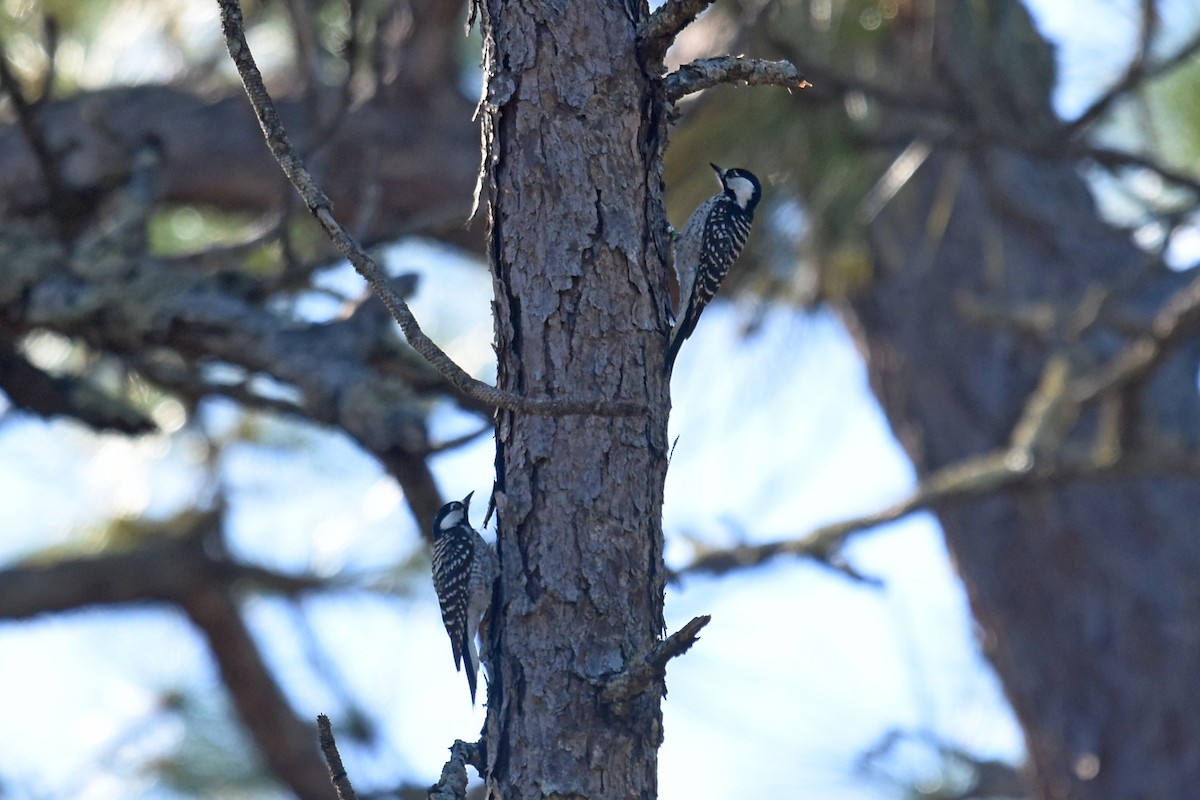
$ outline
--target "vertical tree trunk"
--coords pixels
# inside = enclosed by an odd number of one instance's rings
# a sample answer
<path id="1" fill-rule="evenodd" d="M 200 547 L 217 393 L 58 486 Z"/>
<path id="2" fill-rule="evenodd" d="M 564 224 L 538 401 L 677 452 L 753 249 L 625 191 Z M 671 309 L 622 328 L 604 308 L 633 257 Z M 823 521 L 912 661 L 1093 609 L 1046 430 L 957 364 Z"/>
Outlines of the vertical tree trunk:
<path id="1" fill-rule="evenodd" d="M 1191 797 L 1200 781 L 1200 652 L 1200 638 L 1192 634 L 1200 607 L 1200 546 L 1195 519 L 1200 490 L 1195 477 L 1128 477 L 1013 492 L 938 511 L 950 552 L 967 590 L 986 654 L 995 666 L 1028 740 L 1031 785 L 1036 797 L 1111 800 Z M 1069 310 L 1091 283 L 1112 283 L 1120 272 L 1135 269 L 1143 257 L 1120 236 L 1097 220 L 1074 170 L 1011 153 L 999 157 L 1009 177 L 985 179 L 975 161 L 962 172 L 952 222 L 933 262 L 917 267 L 927 239 L 925 221 L 954 157 L 933 159 L 902 200 L 879 220 L 876 234 L 889 243 L 877 252 L 881 280 L 855 310 L 874 384 L 892 423 L 922 473 L 1005 444 L 1047 352 L 1013 334 L 981 328 L 955 314 L 955 294 L 970 288 L 1014 305 L 1022 297 L 1040 297 Z M 1146 422 L 1196 445 L 1200 422 L 1195 384 L 1195 346 L 1168 362 L 1151 388 Z M 1046 211 L 1055 223 L 1035 231 L 1020 221 L 996 219 L 985 212 L 987 192 L 1003 192 L 1012 206 Z M 1001 284 L 988 288 L 984 240 L 990 231 L 1003 238 L 1005 255 Z M 899 246 L 905 254 L 901 264 L 882 254 Z"/>
<path id="2" fill-rule="evenodd" d="M 653 798 L 656 794 L 656 754 L 661 738 L 660 689 L 655 687 L 618 719 L 597 701 L 597 683 L 655 640 L 662 630 L 663 578 L 661 508 L 666 462 L 667 383 L 662 371 L 665 263 L 651 243 L 662 192 L 657 148 L 662 118 L 653 88 L 637 64 L 633 24 L 621 3 L 546 2 L 520 3 L 488 0 L 482 10 L 487 88 L 484 129 L 500 387 L 528 395 L 618 398 L 647 403 L 650 415 L 616 418 L 503 415 L 498 419 L 497 496 L 501 574 L 487 730 L 490 797 L 521 798 L 574 797 Z"/>
<path id="3" fill-rule="evenodd" d="M 1200 605 L 1200 542 L 1196 522 L 1200 491 L 1195 477 L 1131 477 L 1010 492 L 937 512 L 952 556 L 966 586 L 984 644 L 1027 736 L 1031 787 L 1036 797 L 1108 800 L 1193 797 L 1200 780 L 1200 637 L 1195 634 Z M 897 434 L 923 473 L 1005 445 L 1046 359 L 1058 344 L 971 319 L 958 311 L 965 295 L 1014 310 L 1033 302 L 1047 303 L 1069 315 L 1093 287 L 1117 287 L 1143 267 L 1145 256 L 1120 232 L 1101 221 L 1074 164 L 1066 157 L 1042 158 L 983 140 L 971 152 L 940 147 L 870 227 L 877 280 L 854 305 L 854 320 L 866 353 L 873 383 Z M 1045 47 L 1018 5 L 1004 4 L 1009 29 L 990 28 L 983 12 L 961 17 L 955 38 L 942 29 L 944 56 L 966 76 L 991 74 L 995 85 L 972 84 L 973 99 L 1000 124 L 1034 137 L 1055 132 L 1036 121 L 1050 119 L 1047 77 L 1021 68 L 1018 54 L 1007 69 L 982 69 L 1003 48 Z M 1196 374 L 1200 345 L 1194 338 L 1142 388 L 1133 441 L 1162 441 L 1195 449 L 1200 443 Z M 1117 294 L 1117 306 L 1127 313 L 1146 312 L 1189 279 L 1161 270 L 1134 297 Z M 1112 352 L 1120 338 L 1102 328 L 1084 341 L 1094 359 Z M 944 236 L 929 221 L 948 211 Z M 1023 97 L 1024 109 L 1004 101 Z"/>

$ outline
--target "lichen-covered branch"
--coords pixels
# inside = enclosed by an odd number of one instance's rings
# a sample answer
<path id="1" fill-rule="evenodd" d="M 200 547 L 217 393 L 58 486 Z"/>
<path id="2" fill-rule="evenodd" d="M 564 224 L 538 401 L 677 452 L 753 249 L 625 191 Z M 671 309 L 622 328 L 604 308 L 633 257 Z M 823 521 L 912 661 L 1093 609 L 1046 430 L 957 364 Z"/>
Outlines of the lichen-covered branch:
<path id="1" fill-rule="evenodd" d="M 665 80 L 666 95 L 669 101 L 675 102 L 690 94 L 725 83 L 744 83 L 748 85 L 772 85 L 790 89 L 802 89 L 812 86 L 790 62 L 753 59 L 730 56 L 724 56 L 694 61 L 684 65 L 668 75 Z"/>

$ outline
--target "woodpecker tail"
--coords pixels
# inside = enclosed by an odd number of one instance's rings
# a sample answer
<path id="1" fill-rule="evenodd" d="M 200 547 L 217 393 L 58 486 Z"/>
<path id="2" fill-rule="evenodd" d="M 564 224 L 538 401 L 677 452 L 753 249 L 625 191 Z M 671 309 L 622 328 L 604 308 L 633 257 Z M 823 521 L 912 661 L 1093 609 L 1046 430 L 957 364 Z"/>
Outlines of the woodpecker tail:
<path id="1" fill-rule="evenodd" d="M 680 329 L 673 337 L 665 358 L 664 367 L 664 372 L 670 374 L 673 368 L 674 362 L 685 338 Z"/>
<path id="2" fill-rule="evenodd" d="M 700 313 L 693 313 L 692 308 L 689 306 L 677 322 L 672 332 L 672 339 L 665 358 L 664 371 L 669 374 L 672 370 L 674 362 L 683 343 L 694 332 Z"/>
<path id="3" fill-rule="evenodd" d="M 480 659 L 478 653 L 473 632 L 468 631 L 464 636 L 463 649 L 463 666 L 465 667 L 473 705 L 476 703 L 477 683 Z"/>

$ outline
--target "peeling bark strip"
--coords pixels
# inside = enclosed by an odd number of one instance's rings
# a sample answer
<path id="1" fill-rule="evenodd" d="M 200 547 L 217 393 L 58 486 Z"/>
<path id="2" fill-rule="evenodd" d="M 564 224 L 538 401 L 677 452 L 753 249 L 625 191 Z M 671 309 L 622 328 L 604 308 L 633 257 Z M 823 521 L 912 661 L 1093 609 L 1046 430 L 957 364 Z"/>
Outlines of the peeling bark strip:
<path id="1" fill-rule="evenodd" d="M 661 740 L 661 687 L 629 701 L 629 715 L 618 720 L 598 701 L 602 680 L 654 645 L 663 629 L 662 494 L 666 466 L 668 394 L 661 367 L 666 333 L 666 263 L 654 243 L 661 198 L 660 146 L 664 140 L 661 89 L 638 64 L 636 26 L 623 4 L 513 3 L 491 0 L 480 5 L 487 91 L 482 110 L 484 155 L 482 195 L 488 200 L 489 255 L 494 275 L 498 385 L 504 391 L 543 396 L 620 397 L 649 406 L 649 416 L 629 418 L 537 417 L 513 411 L 499 413 L 497 496 L 501 573 L 487 727 L 487 784 L 490 798 L 653 798 L 657 793 L 657 749 Z"/>

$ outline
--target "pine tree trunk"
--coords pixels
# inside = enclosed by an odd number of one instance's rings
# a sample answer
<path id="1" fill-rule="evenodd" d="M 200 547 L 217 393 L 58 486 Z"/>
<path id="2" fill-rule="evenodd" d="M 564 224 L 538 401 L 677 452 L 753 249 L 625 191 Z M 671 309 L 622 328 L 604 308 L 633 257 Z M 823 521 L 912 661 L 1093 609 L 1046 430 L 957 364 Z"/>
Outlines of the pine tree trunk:
<path id="1" fill-rule="evenodd" d="M 501 586 L 492 644 L 493 662 L 487 726 L 489 796 L 509 799 L 554 797 L 627 798 L 656 796 L 661 686 L 655 686 L 619 717 L 597 701 L 599 683 L 656 640 L 664 626 L 661 508 L 666 462 L 667 384 L 663 372 L 665 265 L 651 235 L 662 195 L 657 145 L 662 130 L 660 106 L 635 54 L 633 24 L 620 3 L 514 3 L 491 0 L 481 9 L 488 99 L 484 112 L 490 259 L 494 271 L 496 340 L 500 387 L 532 396 L 619 398 L 648 404 L 650 415 L 616 417 L 499 415 L 497 429 L 497 500 Z"/>
<path id="2" fill-rule="evenodd" d="M 1009 492 L 937 510 L 953 558 L 967 589 L 983 643 L 1026 734 L 1032 795 L 1043 799 L 1130 800 L 1195 797 L 1200 779 L 1200 637 L 1195 634 L 1200 602 L 1200 536 L 1196 536 L 1200 485 L 1195 476 L 1114 477 Z M 1102 222 L 1072 159 L 1043 157 L 987 141 L 972 151 L 941 146 L 870 226 L 876 281 L 854 304 L 853 320 L 866 354 L 874 387 L 898 436 L 922 474 L 1005 445 L 1046 360 L 1061 344 L 974 319 L 962 312 L 964 297 L 1013 311 L 1041 302 L 1069 315 L 1097 287 L 1115 288 L 1114 304 L 1130 317 L 1147 314 L 1192 277 L 1159 270 L 1132 292 L 1119 289 L 1146 261 L 1126 234 Z M 994 85 L 973 84 L 973 102 L 1030 139 L 1054 133 L 1049 105 L 1050 75 L 1026 68 L 1030 46 L 1046 47 L 1018 5 L 1007 2 L 991 28 L 983 13 L 961 18 L 941 57 L 967 75 L 993 76 Z M 1195 385 L 1200 342 L 1193 336 L 1139 392 L 1130 445 L 1164 442 L 1194 449 L 1200 446 L 1200 406 Z M 1113 352 L 1121 339 L 1102 327 L 1082 343 L 1095 361 Z M 1085 445 L 1096 421 L 1085 415 L 1077 444 Z M 944 235 L 930 224 L 948 210 Z"/>

